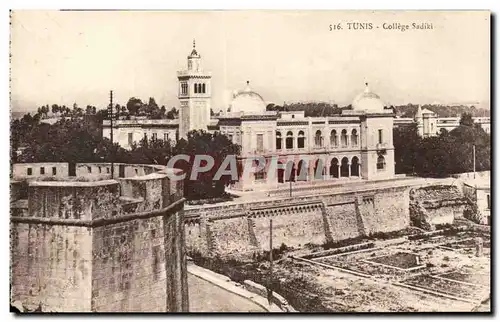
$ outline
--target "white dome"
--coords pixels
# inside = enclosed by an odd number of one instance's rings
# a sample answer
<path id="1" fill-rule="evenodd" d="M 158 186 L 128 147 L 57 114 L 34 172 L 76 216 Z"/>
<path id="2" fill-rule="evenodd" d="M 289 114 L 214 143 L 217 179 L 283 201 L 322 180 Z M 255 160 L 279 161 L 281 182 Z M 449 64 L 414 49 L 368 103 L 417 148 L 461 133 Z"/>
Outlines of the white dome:
<path id="1" fill-rule="evenodd" d="M 247 81 L 247 86 L 244 90 L 234 93 L 232 102 L 230 104 L 230 109 L 231 113 L 256 114 L 264 114 L 266 111 L 266 104 L 261 96 L 257 93 L 251 90 Z"/>
<path id="2" fill-rule="evenodd" d="M 352 103 L 352 108 L 356 111 L 360 111 L 372 113 L 380 113 L 384 112 L 384 104 L 378 95 L 374 93 L 372 93 L 368 87 L 367 83 L 364 92 L 356 96 Z"/>

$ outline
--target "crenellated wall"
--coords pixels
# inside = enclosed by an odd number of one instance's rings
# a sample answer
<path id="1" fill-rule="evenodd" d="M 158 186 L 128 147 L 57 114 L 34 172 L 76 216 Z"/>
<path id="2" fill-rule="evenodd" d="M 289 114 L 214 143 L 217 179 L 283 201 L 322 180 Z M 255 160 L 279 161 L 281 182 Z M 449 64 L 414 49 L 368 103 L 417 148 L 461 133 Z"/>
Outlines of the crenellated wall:
<path id="1" fill-rule="evenodd" d="M 300 247 L 309 243 L 320 244 L 348 239 L 380 232 L 389 232 L 404 229 L 410 225 L 409 206 L 409 186 L 373 189 L 327 194 L 271 199 L 264 201 L 228 204 L 216 206 L 203 206 L 185 210 L 185 225 L 188 251 L 196 251 L 204 254 L 240 258 L 248 258 L 256 252 L 269 249 L 270 218 L 273 222 L 273 247 L 278 248 L 283 244 L 290 247 Z"/>
<path id="2" fill-rule="evenodd" d="M 114 180 L 80 181 L 29 181 L 27 199 L 16 200 L 12 203 L 11 224 L 11 301 L 19 301 L 30 310 L 41 306 L 43 311 L 128 312 L 143 312 L 188 311 L 183 208 L 182 183 L 168 180 L 167 173 L 173 169 L 142 167 L 157 170 L 148 174 Z"/>

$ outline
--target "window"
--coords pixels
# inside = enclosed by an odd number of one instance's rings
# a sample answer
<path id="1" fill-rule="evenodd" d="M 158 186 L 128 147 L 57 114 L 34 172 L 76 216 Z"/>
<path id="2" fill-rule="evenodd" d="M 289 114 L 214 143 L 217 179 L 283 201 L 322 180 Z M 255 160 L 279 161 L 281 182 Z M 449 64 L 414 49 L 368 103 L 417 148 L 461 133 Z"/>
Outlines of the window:
<path id="1" fill-rule="evenodd" d="M 152 139 L 155 140 L 157 140 L 157 133 L 153 133 L 152 135 Z"/>
<path id="2" fill-rule="evenodd" d="M 43 175 L 45 174 L 45 169 L 46 168 L 42 167 L 40 169 L 40 174 Z"/>
<path id="3" fill-rule="evenodd" d="M 194 93 L 198 93 L 198 84 L 194 84 Z"/>
<path id="4" fill-rule="evenodd" d="M 57 168 L 56 167 L 52 167 L 52 175 L 56 175 L 57 173 Z"/>
<path id="5" fill-rule="evenodd" d="M 168 141 L 168 133 L 164 132 L 166 133 L 163 133 L 163 139 L 164 141 Z"/>
<path id="6" fill-rule="evenodd" d="M 351 133 L 351 142 L 353 146 L 357 146 L 358 144 L 358 137 L 357 130 L 355 129 L 353 129 Z"/>
<path id="7" fill-rule="evenodd" d="M 276 148 L 277 150 L 281 150 L 282 148 L 282 141 L 281 132 L 276 132 Z"/>
<path id="8" fill-rule="evenodd" d="M 487 209 L 491 209 L 490 196 L 489 194 L 486 195 L 487 199 Z"/>
<path id="9" fill-rule="evenodd" d="M 296 117 L 294 116 L 296 115 L 292 114 L 292 119 Z"/>
<path id="10" fill-rule="evenodd" d="M 257 151 L 259 152 L 263 152 L 264 149 L 263 144 L 263 134 L 257 134 Z"/>
<path id="11" fill-rule="evenodd" d="M 146 140 L 147 142 L 148 138 L 147 134 L 145 131 L 144 134 L 144 140 Z"/>
<path id="12" fill-rule="evenodd" d="M 381 155 L 380 155 L 377 160 L 377 170 L 381 170 L 385 169 L 385 158 Z"/>
<path id="13" fill-rule="evenodd" d="M 133 144 L 133 133 L 128 133 L 128 144 L 129 146 Z"/>
<path id="14" fill-rule="evenodd" d="M 344 130 L 342 130 L 341 135 L 341 142 L 343 147 L 347 147 L 348 145 L 348 141 L 347 132 L 344 128 Z"/>
<path id="15" fill-rule="evenodd" d="M 299 150 L 300 148 L 304 148 L 305 146 L 305 136 L 303 131 L 299 131 L 298 138 L 298 146 Z"/>
<path id="16" fill-rule="evenodd" d="M 255 180 L 265 180 L 265 171 L 263 170 L 261 170 L 255 173 Z"/>
<path id="17" fill-rule="evenodd" d="M 286 149 L 293 149 L 293 133 L 290 131 L 287 132 L 286 143 Z"/>
<path id="18" fill-rule="evenodd" d="M 108 167 L 106 167 L 106 172 L 109 173 L 110 173 L 110 168 Z"/>
<path id="19" fill-rule="evenodd" d="M 233 141 L 233 135 L 232 134 L 228 134 L 228 138 L 232 143 Z"/>
<path id="20" fill-rule="evenodd" d="M 187 95 L 188 91 L 188 84 L 184 82 L 182 83 L 181 84 L 181 95 Z"/>
<path id="21" fill-rule="evenodd" d="M 98 168 L 98 172 L 101 173 L 102 173 L 102 169 L 100 165 Z"/>
<path id="22" fill-rule="evenodd" d="M 89 166 L 87 166 L 88 173 L 92 173 L 92 168 Z"/>
<path id="23" fill-rule="evenodd" d="M 330 139 L 330 145 L 334 147 L 337 147 L 338 145 L 338 139 L 336 130 L 332 130 L 331 132 Z"/>
<path id="24" fill-rule="evenodd" d="M 32 168 L 27 168 L 27 175 L 32 175 Z"/>
<path id="25" fill-rule="evenodd" d="M 378 131 L 378 143 L 381 144 L 383 143 L 383 131 L 384 130 L 380 129 Z"/>
<path id="26" fill-rule="evenodd" d="M 317 130 L 315 134 L 315 138 L 314 143 L 315 141 L 315 147 L 318 148 L 322 147 L 322 134 L 320 130 Z"/>
<path id="27" fill-rule="evenodd" d="M 206 86 L 204 82 L 202 85 L 202 93 L 206 93 Z"/>

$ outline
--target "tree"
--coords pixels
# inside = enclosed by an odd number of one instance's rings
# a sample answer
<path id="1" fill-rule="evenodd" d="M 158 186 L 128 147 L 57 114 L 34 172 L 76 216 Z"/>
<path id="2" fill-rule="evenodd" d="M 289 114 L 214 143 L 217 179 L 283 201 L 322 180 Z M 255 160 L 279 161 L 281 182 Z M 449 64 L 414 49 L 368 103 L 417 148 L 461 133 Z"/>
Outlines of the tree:
<path id="1" fill-rule="evenodd" d="M 395 150 L 395 169 L 396 173 L 404 173 L 411 174 L 415 173 L 417 162 L 420 152 L 421 139 L 418 132 L 416 123 L 409 126 L 398 128 L 394 128 L 393 133 L 393 143 Z"/>
<path id="2" fill-rule="evenodd" d="M 174 107 L 168 112 L 167 111 L 166 118 L 169 119 L 173 119 L 177 118 L 178 114 L 178 110 Z"/>
<path id="3" fill-rule="evenodd" d="M 137 98 L 133 97 L 131 97 L 127 103 L 126 107 L 129 112 L 130 115 L 137 115 L 139 110 L 143 104 L 141 100 Z"/>
<path id="4" fill-rule="evenodd" d="M 461 116 L 460 121 L 460 125 L 472 127 L 474 124 L 473 117 L 472 119 L 472 114 L 468 113 L 463 113 Z"/>
<path id="5" fill-rule="evenodd" d="M 230 155 L 239 156 L 241 147 L 232 143 L 227 136 L 217 132 L 213 134 L 203 131 L 192 131 L 188 133 L 187 140 L 183 139 L 179 140 L 174 150 L 174 154 L 185 154 L 190 156 L 190 162 L 184 162 L 180 161 L 175 165 L 186 172 L 186 179 L 184 183 L 185 195 L 188 199 L 202 199 L 218 197 L 222 195 L 226 186 L 233 182 L 231 176 L 223 176 L 218 180 L 214 179 L 215 174 L 227 156 Z M 196 155 L 209 155 L 213 157 L 215 161 L 214 167 L 208 172 L 198 174 L 198 177 L 194 180 L 190 180 L 194 159 Z"/>

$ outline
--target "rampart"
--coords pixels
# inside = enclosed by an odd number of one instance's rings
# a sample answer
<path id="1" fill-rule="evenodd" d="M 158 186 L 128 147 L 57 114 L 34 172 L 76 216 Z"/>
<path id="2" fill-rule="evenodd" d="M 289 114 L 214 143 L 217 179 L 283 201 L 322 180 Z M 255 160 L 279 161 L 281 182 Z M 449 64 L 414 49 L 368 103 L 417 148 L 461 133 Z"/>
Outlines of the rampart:
<path id="1" fill-rule="evenodd" d="M 13 168 L 13 180 L 11 185 L 15 190 L 11 195 L 10 239 L 11 247 L 11 302 L 20 301 L 28 310 L 40 307 L 43 311 L 72 312 L 147 312 L 188 311 L 187 277 L 184 241 L 183 207 L 184 203 L 182 182 L 170 181 L 167 175 L 169 171 L 180 171 L 159 166 L 115 164 L 115 179 L 111 179 L 110 164 L 76 164 L 76 178 L 66 176 L 68 164 L 15 164 Z M 46 170 L 40 175 L 41 167 L 49 169 L 49 176 Z"/>
<path id="2" fill-rule="evenodd" d="M 341 193 L 303 196 L 291 198 L 278 198 L 257 202 L 238 203 L 219 206 L 205 206 L 185 210 L 187 250 L 208 255 L 234 257 L 251 257 L 254 253 L 269 249 L 270 219 L 272 219 L 273 246 L 277 248 L 282 244 L 291 247 L 300 247 L 309 243 L 320 244 L 381 232 L 397 231 L 408 227 L 410 223 L 408 204 L 409 204 L 409 187 L 397 187 L 372 190 L 361 190 Z"/>
<path id="3" fill-rule="evenodd" d="M 289 247 L 301 247 L 309 243 L 320 245 L 329 242 L 334 242 L 357 237 L 402 230 L 410 226 L 410 190 L 435 186 L 437 182 L 412 179 L 405 182 L 401 181 L 397 184 L 389 185 L 361 184 L 354 188 L 344 187 L 330 188 L 329 192 L 323 186 L 316 195 L 313 190 L 307 195 L 288 197 L 275 197 L 260 201 L 226 203 L 221 205 L 197 206 L 185 210 L 185 228 L 188 252 L 198 252 L 204 255 L 243 259 L 252 258 L 255 253 L 269 249 L 270 219 L 272 220 L 273 247 L 278 248 L 283 244 Z M 455 202 L 450 210 L 445 201 L 443 204 L 435 203 L 432 212 L 436 214 L 436 220 L 442 217 L 446 218 L 445 222 L 458 216 L 461 209 L 455 209 Z M 451 184 L 454 179 L 444 179 L 441 183 Z M 427 205 L 430 212 L 431 205 Z M 447 212 L 452 211 L 451 216 Z"/>

